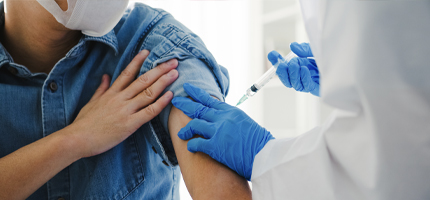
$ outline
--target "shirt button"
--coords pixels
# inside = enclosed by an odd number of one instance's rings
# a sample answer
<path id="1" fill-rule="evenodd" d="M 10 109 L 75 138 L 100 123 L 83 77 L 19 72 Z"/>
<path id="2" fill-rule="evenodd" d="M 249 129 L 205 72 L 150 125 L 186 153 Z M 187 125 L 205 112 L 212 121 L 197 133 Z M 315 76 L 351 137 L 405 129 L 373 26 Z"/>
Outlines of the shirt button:
<path id="1" fill-rule="evenodd" d="M 54 82 L 49 83 L 49 87 L 51 90 L 51 91 L 55 92 L 58 88 L 58 87 L 57 83 L 53 81 Z"/>
<path id="2" fill-rule="evenodd" d="M 10 73 L 13 73 L 11 74 L 16 75 L 18 73 L 17 69 L 13 67 L 9 67 L 8 69 Z"/>

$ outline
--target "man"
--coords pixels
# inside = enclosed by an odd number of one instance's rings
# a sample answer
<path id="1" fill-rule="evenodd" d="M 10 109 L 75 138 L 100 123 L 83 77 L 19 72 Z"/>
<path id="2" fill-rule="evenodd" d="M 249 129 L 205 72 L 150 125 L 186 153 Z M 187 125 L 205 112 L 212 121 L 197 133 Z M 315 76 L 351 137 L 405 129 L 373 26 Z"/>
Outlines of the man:
<path id="1" fill-rule="evenodd" d="M 181 85 L 186 80 L 195 83 L 220 100 L 224 100 L 228 87 L 228 75 L 225 69 L 218 65 L 199 38 L 165 12 L 140 4 L 125 13 L 111 32 L 103 33 L 107 27 L 86 30 L 104 23 L 103 18 L 94 17 L 108 12 L 107 16 L 116 16 L 118 10 L 110 5 L 116 1 L 91 1 L 57 0 L 55 5 L 50 1 L 26 1 L 6 0 L 6 10 L 2 17 L 3 27 L 1 33 L 0 64 L 0 139 L 0 199 L 178 199 L 179 164 L 190 194 L 196 199 L 222 198 L 227 199 L 250 198 L 250 191 L 245 179 L 203 154 L 193 155 L 186 150 L 186 142 L 180 141 L 176 134 L 190 119 L 167 103 L 172 96 L 169 92 L 153 103 L 162 91 L 171 91 L 177 96 L 186 96 Z M 81 18 L 72 26 L 72 18 L 80 14 Z M 95 92 L 105 73 L 100 89 Z M 108 90 L 110 76 L 112 86 Z M 73 8 L 84 13 L 75 13 Z M 132 81 L 137 74 L 139 79 Z"/>

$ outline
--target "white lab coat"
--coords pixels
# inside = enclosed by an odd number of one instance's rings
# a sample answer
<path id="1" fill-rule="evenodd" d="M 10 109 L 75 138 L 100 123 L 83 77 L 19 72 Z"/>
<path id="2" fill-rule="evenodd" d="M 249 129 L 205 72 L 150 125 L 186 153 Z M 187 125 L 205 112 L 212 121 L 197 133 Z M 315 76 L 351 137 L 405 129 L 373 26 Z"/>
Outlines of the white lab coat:
<path id="1" fill-rule="evenodd" d="M 271 140 L 256 156 L 251 179 L 253 186 L 253 199 L 259 200 L 286 199 L 338 200 L 371 199 L 397 199 L 401 200 L 430 199 L 430 4 L 429 0 L 408 1 L 404 0 L 393 1 L 323 0 L 301 0 L 303 15 L 311 46 L 321 73 L 321 97 L 323 101 L 337 109 L 326 123 L 296 138 Z"/>

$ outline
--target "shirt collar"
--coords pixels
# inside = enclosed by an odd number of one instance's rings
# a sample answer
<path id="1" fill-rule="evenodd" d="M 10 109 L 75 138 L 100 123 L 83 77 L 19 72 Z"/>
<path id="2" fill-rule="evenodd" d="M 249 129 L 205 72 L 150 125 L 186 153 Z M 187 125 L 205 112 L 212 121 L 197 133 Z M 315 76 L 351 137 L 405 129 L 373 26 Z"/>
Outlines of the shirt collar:
<path id="1" fill-rule="evenodd" d="M 118 45 L 118 41 L 114 31 L 115 30 L 111 30 L 110 32 L 105 35 L 100 37 L 96 37 L 85 35 L 84 34 L 83 40 L 86 41 L 93 41 L 100 42 L 109 46 L 115 51 L 115 55 L 117 55 L 119 51 L 117 50 L 119 49 Z"/>
<path id="2" fill-rule="evenodd" d="M 114 30 L 111 30 L 110 32 L 105 35 L 100 37 L 96 37 L 85 35 L 84 34 L 77 46 L 80 45 L 84 46 L 86 45 L 81 45 L 89 41 L 93 41 L 102 43 L 110 47 L 115 51 L 115 55 L 117 55 L 119 51 L 118 50 L 118 41 L 116 36 Z M 0 66 L 2 66 L 4 62 L 11 61 L 11 57 L 3 45 L 0 44 Z M 0 29 L 4 28 L 5 17 L 4 14 L 4 3 L 2 0 L 0 3 Z M 71 55 L 75 53 L 77 53 L 72 50 L 65 56 Z M 71 48 L 74 49 L 79 49 L 77 48 Z"/>

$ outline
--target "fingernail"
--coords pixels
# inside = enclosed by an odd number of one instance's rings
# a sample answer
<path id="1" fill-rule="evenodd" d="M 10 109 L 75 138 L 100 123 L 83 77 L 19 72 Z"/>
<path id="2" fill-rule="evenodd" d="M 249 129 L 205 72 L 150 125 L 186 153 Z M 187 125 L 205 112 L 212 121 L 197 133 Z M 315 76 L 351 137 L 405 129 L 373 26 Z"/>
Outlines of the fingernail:
<path id="1" fill-rule="evenodd" d="M 168 72 L 167 76 L 172 77 L 176 76 L 176 70 L 172 70 Z"/>
<path id="2" fill-rule="evenodd" d="M 142 50 L 142 52 L 141 50 L 139 54 L 143 56 L 147 56 L 149 53 L 149 51 L 147 50 Z"/>
<path id="3" fill-rule="evenodd" d="M 174 65 L 176 61 L 174 60 L 176 59 L 172 59 L 168 61 L 169 66 L 170 65 Z"/>
<path id="4" fill-rule="evenodd" d="M 165 95 L 165 98 L 170 99 L 173 97 L 173 93 L 171 91 L 167 91 Z"/>

